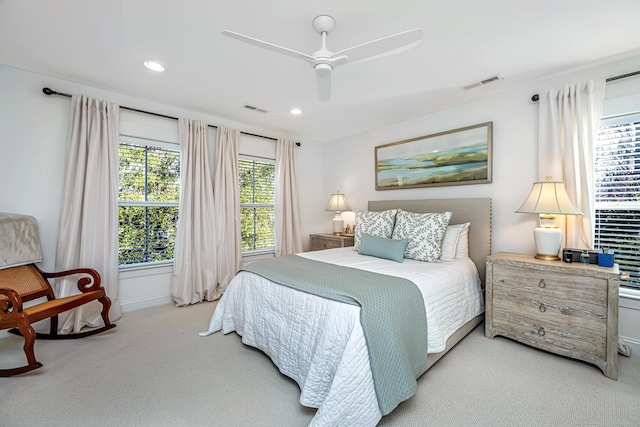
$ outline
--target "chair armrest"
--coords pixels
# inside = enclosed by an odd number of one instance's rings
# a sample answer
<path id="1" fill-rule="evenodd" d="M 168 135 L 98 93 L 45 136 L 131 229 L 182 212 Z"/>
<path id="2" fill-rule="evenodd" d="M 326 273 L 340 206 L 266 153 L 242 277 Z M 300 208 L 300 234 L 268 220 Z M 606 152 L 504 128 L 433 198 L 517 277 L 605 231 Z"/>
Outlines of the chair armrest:
<path id="1" fill-rule="evenodd" d="M 52 278 L 56 278 L 80 274 L 85 276 L 80 278 L 79 277 L 77 284 L 79 290 L 83 293 L 100 290 L 103 289 L 101 285 L 101 276 L 96 270 L 89 268 L 81 268 L 68 270 L 57 272 L 44 272 L 38 268 L 39 273 L 46 279 Z"/>
<path id="2" fill-rule="evenodd" d="M 0 298 L 0 311 L 3 313 L 0 313 L 0 317 L 12 317 L 13 314 L 21 313 L 23 307 L 22 300 L 20 296 L 15 290 L 7 288 L 0 288 L 0 295 L 2 295 L 6 298 Z"/>

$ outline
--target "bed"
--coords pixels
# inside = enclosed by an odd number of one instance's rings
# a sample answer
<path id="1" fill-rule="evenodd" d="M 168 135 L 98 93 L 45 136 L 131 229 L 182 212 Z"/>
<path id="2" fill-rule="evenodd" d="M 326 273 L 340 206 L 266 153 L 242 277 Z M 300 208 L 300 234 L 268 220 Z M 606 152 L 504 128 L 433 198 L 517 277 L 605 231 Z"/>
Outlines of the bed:
<path id="1" fill-rule="evenodd" d="M 315 426 L 372 426 L 397 405 L 385 406 L 381 398 L 380 375 L 367 344 L 372 342 L 364 320 L 364 308 L 278 284 L 254 272 L 242 271 L 236 275 L 219 302 L 209 324 L 209 329 L 200 335 L 205 336 L 221 330 L 225 334 L 235 331 L 245 344 L 259 349 L 269 356 L 283 374 L 294 379 L 301 388 L 300 404 L 318 409 L 310 425 Z M 487 198 L 369 201 L 367 213 L 383 213 L 398 209 L 411 213 L 452 212 L 448 225 L 468 223 L 468 256 L 437 263 L 405 259 L 402 263 L 359 254 L 351 247 L 304 253 L 293 256 L 299 261 L 359 270 L 366 274 L 392 276 L 411 281 L 422 295 L 426 317 L 425 324 L 427 348 L 418 369 L 413 365 L 412 378 L 413 382 L 483 320 L 484 307 L 483 296 L 486 257 L 490 254 L 491 201 Z"/>

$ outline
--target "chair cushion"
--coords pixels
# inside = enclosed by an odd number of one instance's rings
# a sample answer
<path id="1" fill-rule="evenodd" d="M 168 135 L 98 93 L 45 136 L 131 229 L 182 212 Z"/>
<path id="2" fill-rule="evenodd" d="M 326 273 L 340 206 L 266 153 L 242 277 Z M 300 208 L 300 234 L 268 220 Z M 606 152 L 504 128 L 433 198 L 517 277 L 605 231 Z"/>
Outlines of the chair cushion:
<path id="1" fill-rule="evenodd" d="M 36 219 L 31 216 L 6 213 L 0 213 L 0 269 L 30 264 L 42 261 L 42 255 L 41 246 L 39 238 Z"/>

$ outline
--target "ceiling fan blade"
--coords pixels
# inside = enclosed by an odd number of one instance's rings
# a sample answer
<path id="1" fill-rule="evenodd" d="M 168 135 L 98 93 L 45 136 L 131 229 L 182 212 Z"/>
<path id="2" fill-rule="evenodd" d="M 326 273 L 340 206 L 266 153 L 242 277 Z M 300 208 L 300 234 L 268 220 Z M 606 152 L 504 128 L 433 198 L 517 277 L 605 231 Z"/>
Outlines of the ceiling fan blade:
<path id="1" fill-rule="evenodd" d="M 331 73 L 329 72 L 326 73 L 316 72 L 316 85 L 317 95 L 318 101 L 325 102 L 330 100 L 331 96 Z"/>
<path id="2" fill-rule="evenodd" d="M 414 29 L 392 35 L 368 42 L 334 53 L 333 56 L 346 55 L 349 63 L 359 62 L 396 54 L 412 48 L 418 45 L 422 39 L 423 35 L 423 30 L 419 28 Z"/>
<path id="3" fill-rule="evenodd" d="M 304 60 L 313 63 L 316 59 L 312 56 L 283 47 L 241 34 L 226 30 L 222 30 L 222 34 L 235 39 L 255 46 L 261 48 L 292 57 Z"/>

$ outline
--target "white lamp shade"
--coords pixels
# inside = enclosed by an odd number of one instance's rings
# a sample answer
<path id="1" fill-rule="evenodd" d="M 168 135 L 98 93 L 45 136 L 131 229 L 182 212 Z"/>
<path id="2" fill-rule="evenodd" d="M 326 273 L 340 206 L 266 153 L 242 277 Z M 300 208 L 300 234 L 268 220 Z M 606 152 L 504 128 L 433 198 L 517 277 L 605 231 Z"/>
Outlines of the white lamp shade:
<path id="1" fill-rule="evenodd" d="M 522 213 L 550 214 L 555 215 L 559 214 L 566 215 L 580 215 L 583 213 L 577 209 L 570 200 L 565 187 L 564 182 L 558 182 L 549 181 L 545 182 L 535 182 L 531 191 L 528 197 L 520 208 L 515 212 Z"/>
<path id="2" fill-rule="evenodd" d="M 325 210 L 328 211 L 340 212 L 345 211 L 349 211 L 351 210 L 344 195 L 338 192 L 336 194 L 332 194 L 328 205 Z"/>

